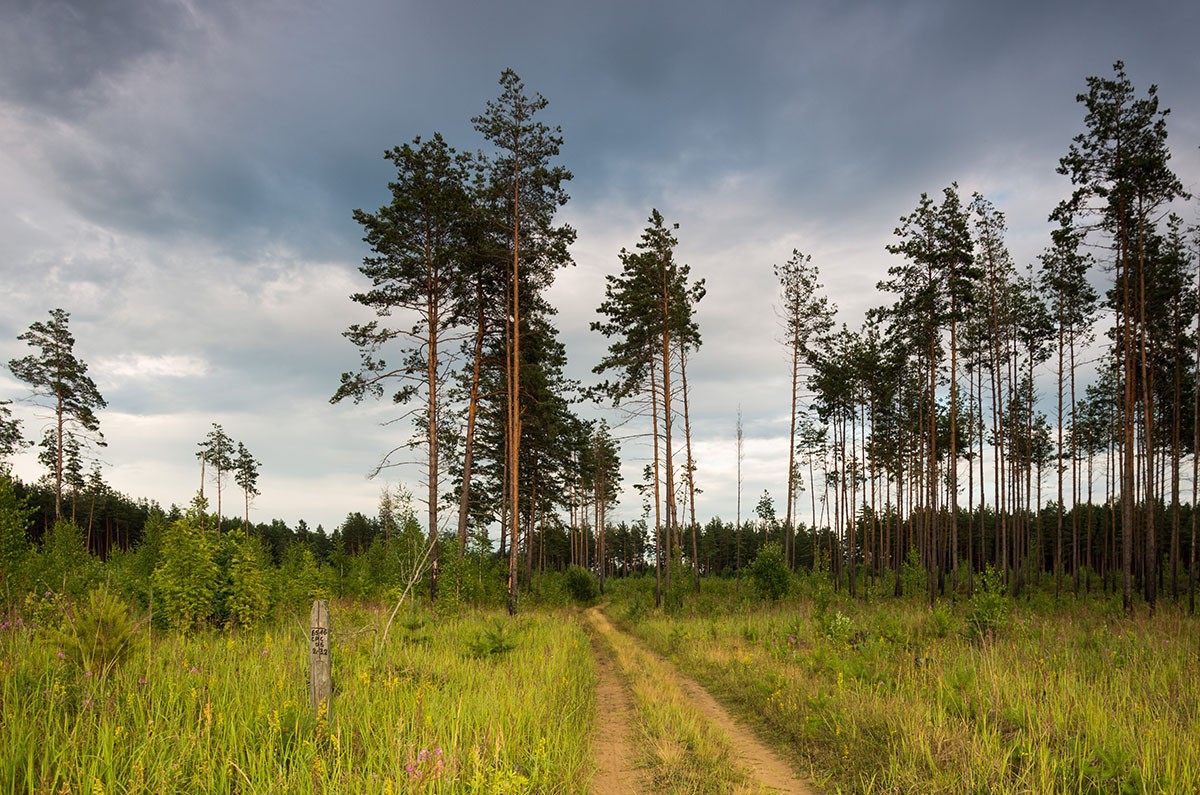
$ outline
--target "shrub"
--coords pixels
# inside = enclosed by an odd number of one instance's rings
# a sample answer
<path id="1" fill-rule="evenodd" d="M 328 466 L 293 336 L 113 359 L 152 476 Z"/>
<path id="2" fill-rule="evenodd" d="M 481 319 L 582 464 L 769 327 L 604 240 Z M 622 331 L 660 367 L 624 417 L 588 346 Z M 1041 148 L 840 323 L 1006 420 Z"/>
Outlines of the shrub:
<path id="1" fill-rule="evenodd" d="M 87 552 L 83 530 L 69 520 L 58 520 L 44 536 L 39 553 L 31 559 L 35 581 L 39 581 L 50 589 L 64 592 L 73 597 L 84 597 L 100 579 L 100 563 Z"/>
<path id="2" fill-rule="evenodd" d="M 467 641 L 468 651 L 471 656 L 477 659 L 487 659 L 502 656 L 516 647 L 516 642 L 508 632 L 505 624 L 499 619 L 493 619 L 492 623 Z"/>
<path id="3" fill-rule="evenodd" d="M 276 580 L 277 588 L 277 601 L 283 608 L 306 615 L 313 600 L 329 598 L 330 590 L 325 586 L 322 573 L 310 548 L 305 543 L 293 542 L 286 547 Z M 404 585 L 395 584 L 396 596 L 403 591 Z M 390 591 L 387 600 L 392 601 Z M 377 547 L 373 543 L 372 550 Z"/>
<path id="4" fill-rule="evenodd" d="M 839 610 L 835 610 L 831 613 L 826 611 L 816 613 L 815 618 L 819 634 L 837 644 L 846 645 L 856 638 L 856 626 L 853 620 Z"/>
<path id="5" fill-rule="evenodd" d="M 8 473 L 0 466 L 0 585 L 7 608 L 10 595 L 10 586 L 17 578 L 29 546 L 26 533 L 33 510 L 25 498 L 18 498 Z"/>
<path id="6" fill-rule="evenodd" d="M 928 616 L 928 632 L 932 637 L 945 638 L 950 634 L 954 626 L 954 615 L 949 606 L 943 603 L 939 603 L 932 608 Z"/>
<path id="7" fill-rule="evenodd" d="M 990 564 L 979 579 L 977 588 L 970 600 L 970 604 L 966 619 L 968 636 L 975 640 L 982 640 L 993 636 L 1007 624 L 1011 609 L 1011 604 L 1006 592 L 1001 575 Z"/>
<path id="8" fill-rule="evenodd" d="M 195 512 L 174 522 L 164 531 L 159 564 L 155 569 L 153 579 L 156 592 L 161 598 L 161 608 L 171 626 L 186 630 L 205 623 L 211 614 L 218 580 L 218 572 L 209 540 L 199 525 Z"/>
<path id="9" fill-rule="evenodd" d="M 87 604 L 78 608 L 68 619 L 64 629 L 51 631 L 49 638 L 60 647 L 66 660 L 91 675 L 105 676 L 133 651 L 136 634 L 135 625 L 130 620 L 125 604 L 116 596 L 103 589 L 95 589 L 89 595 Z"/>
<path id="10" fill-rule="evenodd" d="M 778 542 L 771 542 L 760 548 L 749 570 L 758 593 L 763 599 L 778 600 L 786 596 L 790 589 L 790 573 L 784 559 L 781 546 Z"/>
<path id="11" fill-rule="evenodd" d="M 920 558 L 920 554 L 915 547 L 910 547 L 902 567 L 902 586 L 905 597 L 919 596 L 927 591 L 928 585 L 928 573 Z"/>
<path id="12" fill-rule="evenodd" d="M 267 616 L 270 568 L 267 553 L 259 537 L 235 542 L 230 567 L 227 600 L 227 621 L 230 626 L 252 627 Z"/>
<path id="13" fill-rule="evenodd" d="M 572 600 L 580 604 L 589 605 L 595 602 L 599 597 L 599 586 L 597 578 L 589 571 L 577 565 L 571 565 L 567 570 L 565 578 L 565 587 Z"/>

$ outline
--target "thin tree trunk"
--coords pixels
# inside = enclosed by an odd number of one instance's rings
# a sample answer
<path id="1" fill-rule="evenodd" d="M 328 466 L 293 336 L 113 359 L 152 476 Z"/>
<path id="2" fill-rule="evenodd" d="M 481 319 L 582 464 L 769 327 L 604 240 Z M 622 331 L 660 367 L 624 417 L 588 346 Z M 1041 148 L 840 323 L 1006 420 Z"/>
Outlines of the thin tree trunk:
<path id="1" fill-rule="evenodd" d="M 469 502 L 473 460 L 473 451 L 479 395 L 480 378 L 485 330 L 485 318 L 482 300 L 482 288 L 478 285 L 479 313 L 476 335 L 472 379 L 468 404 L 467 428 L 464 441 L 464 455 L 462 479 L 459 501 L 458 524 L 459 554 L 460 560 L 466 547 L 469 516 Z"/>
<path id="2" fill-rule="evenodd" d="M 656 580 L 655 603 L 656 608 L 660 608 L 662 603 L 662 576 L 663 572 L 662 545 L 663 532 L 661 510 L 661 497 L 659 467 L 660 456 L 659 443 L 658 401 L 657 393 L 655 357 L 651 351 L 649 366 L 651 385 L 651 395 L 653 438 L 653 466 L 655 501 L 655 538 Z"/>
<path id="3" fill-rule="evenodd" d="M 511 278 L 511 312 L 509 318 L 510 333 L 508 387 L 508 484 L 511 539 L 509 553 L 507 608 L 510 615 L 514 615 L 517 607 L 518 575 L 519 494 L 519 459 L 521 435 L 521 389 L 520 384 L 521 364 L 520 341 L 520 289 L 521 285 L 519 264 L 520 246 L 520 171 L 521 153 L 518 140 L 513 140 L 513 254 Z"/>
<path id="4" fill-rule="evenodd" d="M 700 593 L 700 584 L 698 536 L 695 507 L 694 461 L 692 452 L 689 405 L 689 392 L 686 375 L 686 366 L 687 358 L 682 335 L 679 339 L 679 354 L 681 373 L 681 381 L 685 430 L 687 476 L 689 495 L 689 517 L 691 528 L 693 568 L 693 589 L 696 594 Z"/>

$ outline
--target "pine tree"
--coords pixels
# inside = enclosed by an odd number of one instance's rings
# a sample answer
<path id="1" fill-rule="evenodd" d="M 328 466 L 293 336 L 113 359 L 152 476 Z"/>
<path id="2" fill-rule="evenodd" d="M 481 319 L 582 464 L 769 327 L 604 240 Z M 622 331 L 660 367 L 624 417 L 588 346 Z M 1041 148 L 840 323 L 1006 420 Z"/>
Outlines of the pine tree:
<path id="1" fill-rule="evenodd" d="M 784 556 L 789 563 L 794 563 L 793 537 L 796 523 L 793 514 L 796 486 L 796 440 L 802 368 L 811 362 L 815 352 L 814 343 L 831 331 L 836 307 L 818 292 L 823 288 L 818 282 L 818 268 L 811 263 L 811 257 L 793 249 L 791 258 L 782 266 L 775 266 L 774 273 L 780 284 L 782 304 L 781 311 L 786 335 L 785 342 L 790 360 L 790 417 L 787 494 L 784 525 L 785 531 Z"/>
<path id="2" fill-rule="evenodd" d="M 501 74 L 501 96 L 488 104 L 484 113 L 471 119 L 477 129 L 494 148 L 496 153 L 489 163 L 489 186 L 493 205 L 506 208 L 510 231 L 508 251 L 511 267 L 507 296 L 505 351 L 507 404 L 506 411 L 506 510 L 510 535 L 508 587 L 508 611 L 515 614 L 517 591 L 517 538 L 520 522 L 520 446 L 523 409 L 521 382 L 522 369 L 521 338 L 527 319 L 523 311 L 534 309 L 543 291 L 551 285 L 555 269 L 571 262 L 567 249 L 576 234 L 569 226 L 554 226 L 554 214 L 568 199 L 563 185 L 572 175 L 564 167 L 551 165 L 562 144 L 561 131 L 534 119 L 549 104 L 541 95 L 526 96 L 524 84 L 515 72 L 508 68 Z"/>
<path id="3" fill-rule="evenodd" d="M 244 529 L 246 538 L 249 538 L 249 507 L 251 498 L 260 494 L 257 488 L 257 483 L 259 475 L 258 467 L 259 463 L 254 458 L 242 442 L 238 442 L 236 453 L 232 461 L 235 472 L 234 476 L 236 484 L 243 489 L 245 502 Z"/>
<path id="4" fill-rule="evenodd" d="M 24 438 L 21 431 L 21 421 L 17 418 L 13 417 L 9 405 L 10 401 L 0 401 L 0 463 L 29 444 Z"/>
<path id="5" fill-rule="evenodd" d="M 467 242 L 470 207 L 467 183 L 469 159 L 448 146 L 438 133 L 429 142 L 419 138 L 384 154 L 396 167 L 396 179 L 389 184 L 392 201 L 374 213 L 356 210 L 353 217 L 362 226 L 373 253 L 364 258 L 360 271 L 372 281 L 370 290 L 352 295 L 352 300 L 375 311 L 378 319 L 352 326 L 343 334 L 360 349 L 361 365 L 357 373 L 342 373 L 341 385 L 330 402 L 351 398 L 357 403 L 367 396 L 381 398 L 386 384 L 397 385 L 391 401 L 404 404 L 423 392 L 423 406 L 415 418 L 427 450 L 428 542 L 430 546 L 431 592 L 436 600 L 441 462 L 439 455 L 440 396 L 446 380 L 441 349 L 457 331 L 465 310 Z M 398 365 L 388 363 L 383 354 L 395 339 L 408 344 Z M 391 455 L 409 445 L 398 445 L 384 456 L 374 473 L 389 465 Z M 389 322 L 396 315 L 411 327 Z"/>
<path id="6" fill-rule="evenodd" d="M 1133 610 L 1133 554 L 1137 475 L 1137 426 L 1141 424 L 1145 462 L 1154 462 L 1153 402 L 1146 329 L 1148 260 L 1155 216 L 1163 205 L 1187 194 L 1168 164 L 1166 117 L 1170 111 L 1159 109 L 1157 87 L 1152 85 L 1143 98 L 1138 96 L 1121 63 L 1116 62 L 1113 78 L 1088 77 L 1088 92 L 1076 97 L 1086 108 L 1085 131 L 1074 138 L 1057 171 L 1070 178 L 1075 190 L 1053 213 L 1052 218 L 1071 221 L 1080 226 L 1085 218 L 1098 218 L 1097 228 L 1109 244 L 1115 268 L 1114 308 L 1118 325 L 1117 348 L 1120 358 L 1123 396 L 1120 403 L 1123 438 L 1120 489 L 1122 541 L 1123 601 L 1126 612 Z M 1144 581 L 1147 601 L 1153 606 L 1156 598 L 1156 547 L 1153 511 L 1153 477 L 1144 477 L 1142 499 L 1146 558 Z"/>
<path id="7" fill-rule="evenodd" d="M 62 519 L 62 497 L 64 481 L 64 452 L 68 447 L 68 435 L 81 443 L 91 442 L 103 447 L 104 443 L 95 412 L 108 406 L 87 372 L 88 366 L 74 354 L 75 340 L 69 330 L 69 314 L 61 309 L 51 309 L 49 322 L 35 322 L 17 339 L 25 342 L 37 352 L 23 358 L 10 360 L 8 367 L 13 375 L 30 386 L 35 397 L 48 402 L 42 404 L 53 411 L 54 423 L 48 432 L 51 448 L 54 452 L 52 469 L 55 483 L 55 518 Z"/>

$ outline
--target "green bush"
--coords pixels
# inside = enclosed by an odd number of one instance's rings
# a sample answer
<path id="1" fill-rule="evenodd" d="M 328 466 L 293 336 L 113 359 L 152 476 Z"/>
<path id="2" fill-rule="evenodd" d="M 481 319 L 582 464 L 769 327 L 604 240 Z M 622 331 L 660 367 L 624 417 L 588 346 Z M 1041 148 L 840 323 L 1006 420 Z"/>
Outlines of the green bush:
<path id="1" fill-rule="evenodd" d="M 977 581 L 977 588 L 971 598 L 966 619 L 967 633 L 971 639 L 980 641 L 993 637 L 1007 625 L 1011 610 L 1011 603 L 1005 589 L 1002 576 L 990 564 Z"/>
<path id="2" fill-rule="evenodd" d="M 587 605 L 592 604 L 600 597 L 598 579 L 589 571 L 577 565 L 571 565 L 567 570 L 565 577 L 565 587 L 572 600 L 580 604 Z"/>
<path id="3" fill-rule="evenodd" d="M 854 620 L 837 609 L 831 612 L 821 611 L 815 614 L 818 634 L 830 640 L 836 644 L 847 645 L 856 639 L 857 629 Z"/>
<path id="4" fill-rule="evenodd" d="M 469 639 L 467 643 L 469 655 L 477 659 L 488 659 L 502 656 L 516 647 L 516 640 L 509 634 L 506 624 L 499 619 L 493 619 L 491 625 L 486 627 Z"/>
<path id="5" fill-rule="evenodd" d="M 266 617 L 269 607 L 268 599 L 270 579 L 273 572 L 266 549 L 259 537 L 232 542 L 233 550 L 229 571 L 226 599 L 226 620 L 228 625 L 246 628 L 253 627 Z"/>
<path id="6" fill-rule="evenodd" d="M 953 611 L 944 603 L 940 603 L 931 608 L 928 618 L 928 627 L 927 631 L 930 636 L 938 638 L 946 638 L 953 630 L 955 622 Z"/>
<path id="7" fill-rule="evenodd" d="M 761 547 L 750 567 L 750 573 L 758 593 L 763 599 L 778 600 L 784 598 L 790 590 L 791 576 L 783 556 L 782 548 L 778 542 L 771 542 Z"/>
<path id="8" fill-rule="evenodd" d="M 277 587 L 276 594 L 278 603 L 284 608 L 303 615 L 307 614 L 313 600 L 330 598 L 331 592 L 310 548 L 303 543 L 293 542 L 286 547 L 275 582 Z M 403 590 L 403 585 L 395 585 L 399 590 Z"/>
<path id="9" fill-rule="evenodd" d="M 118 597 L 104 589 L 96 589 L 89 594 L 87 603 L 70 614 L 63 629 L 50 631 L 48 638 L 59 646 L 64 658 L 90 676 L 104 677 L 132 653 L 137 636 L 135 624 L 130 620 L 126 606 Z"/>
<path id="10" fill-rule="evenodd" d="M 191 511 L 188 516 L 172 523 L 163 533 L 160 560 L 152 575 L 159 606 L 172 627 L 185 630 L 191 629 L 207 622 L 213 610 L 218 580 L 218 570 L 208 533 L 201 528 L 197 514 Z"/>
<path id="11" fill-rule="evenodd" d="M 27 533 L 29 518 L 33 512 L 26 499 L 17 497 L 12 481 L 4 468 L 0 466 L 0 592 L 0 596 L 5 600 L 4 607 L 9 607 L 12 599 L 12 587 L 23 579 L 21 575 L 22 563 L 27 554 L 29 544 Z"/>
<path id="12" fill-rule="evenodd" d="M 101 563 L 91 556 L 86 548 L 83 530 L 69 520 L 58 520 L 44 536 L 39 553 L 30 560 L 34 581 L 40 583 L 50 590 L 61 591 L 73 597 L 82 598 L 101 580 Z"/>
<path id="13" fill-rule="evenodd" d="M 920 596 L 927 592 L 928 582 L 928 573 L 920 558 L 920 554 L 915 547 L 910 547 L 902 567 L 902 581 L 903 595 L 907 597 Z"/>

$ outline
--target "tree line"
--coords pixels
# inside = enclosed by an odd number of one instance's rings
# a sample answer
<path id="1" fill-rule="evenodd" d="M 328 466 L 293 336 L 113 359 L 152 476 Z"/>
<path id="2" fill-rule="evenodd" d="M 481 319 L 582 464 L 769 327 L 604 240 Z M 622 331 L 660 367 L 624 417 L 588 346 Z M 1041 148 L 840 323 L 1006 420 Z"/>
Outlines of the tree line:
<path id="1" fill-rule="evenodd" d="M 1196 516 L 1183 505 L 1184 462 L 1191 454 L 1191 505 L 1196 504 L 1200 361 L 1197 295 L 1199 237 L 1174 211 L 1187 195 L 1169 165 L 1166 119 L 1154 86 L 1139 96 L 1118 61 L 1111 78 L 1091 77 L 1078 100 L 1086 109 L 1083 131 L 1073 139 L 1057 170 L 1071 181 L 1072 193 L 1048 213 L 1054 229 L 1036 264 L 1019 269 L 1005 246 L 1005 215 L 980 193 L 964 198 L 954 183 L 935 198 L 923 193 L 914 211 L 902 217 L 887 251 L 899 258 L 877 289 L 893 299 L 868 313 L 861 329 L 836 328 L 808 257 L 798 254 L 778 272 L 793 367 L 792 471 L 788 473 L 789 508 L 807 472 L 813 524 L 835 528 L 836 542 L 830 550 L 835 578 L 854 592 L 863 568 L 876 576 L 893 570 L 899 592 L 901 564 L 914 552 L 926 570 L 930 599 L 952 587 L 970 588 L 972 575 L 991 565 L 1016 594 L 1032 579 L 1050 574 L 1059 593 L 1068 577 L 1074 591 L 1095 571 L 1119 576 L 1125 610 L 1132 609 L 1135 589 L 1153 607 L 1163 582 L 1175 600 L 1186 590 L 1194 606 Z M 795 396 L 803 368 L 811 401 L 798 412 Z M 1054 374 L 1048 391 L 1042 376 L 1048 366 Z M 1095 374 L 1081 390 L 1081 371 Z M 1093 285 L 1107 283 L 1103 296 Z"/>
<path id="2" fill-rule="evenodd" d="M 572 564 L 592 569 L 600 579 L 654 569 L 659 602 L 674 576 L 736 572 L 775 539 L 788 566 L 827 569 L 837 585 L 857 594 L 865 579 L 894 575 L 894 592 L 902 592 L 904 566 L 920 565 L 928 598 L 973 586 L 975 574 L 994 567 L 1013 593 L 1049 575 L 1056 590 L 1088 588 L 1095 573 L 1132 609 L 1135 592 L 1153 606 L 1162 588 L 1194 600 L 1196 520 L 1183 492 L 1189 455 L 1194 506 L 1200 438 L 1200 314 L 1197 310 L 1197 233 L 1173 213 L 1188 196 L 1169 166 L 1166 120 L 1154 87 L 1139 95 L 1118 62 L 1111 77 L 1088 77 L 1083 127 L 1059 162 L 1071 194 L 1048 212 L 1054 229 L 1037 263 L 1018 268 L 1007 248 L 1005 215 L 986 197 L 951 184 L 901 217 L 887 251 L 896 259 L 877 289 L 884 298 L 856 331 L 838 322 L 811 256 L 796 250 L 775 272 L 789 365 L 789 440 L 782 520 L 765 492 L 750 523 L 741 518 L 741 426 L 738 422 L 738 514 L 734 523 L 696 518 L 697 466 L 692 450 L 688 362 L 702 344 L 697 311 L 707 289 L 675 255 L 678 229 L 654 209 L 636 246 L 620 251 L 592 326 L 609 345 L 593 372 L 606 380 L 586 387 L 565 377 L 566 356 L 546 294 L 560 268 L 569 266 L 574 230 L 554 220 L 572 174 L 558 163 L 562 131 L 539 120 L 548 103 L 506 69 L 499 96 L 471 121 L 488 149 L 470 154 L 453 149 L 437 132 L 384 153 L 395 170 L 389 202 L 374 212 L 354 211 L 370 251 L 359 268 L 370 284 L 350 298 L 376 315 L 344 332 L 359 351 L 359 368 L 344 373 L 331 402 L 385 397 L 410 411 L 414 432 L 381 456 L 377 471 L 404 463 L 403 451 L 421 449 L 430 596 L 437 600 L 439 578 L 498 528 L 508 608 L 540 572 Z M 63 484 L 74 483 L 73 446 L 102 443 L 94 412 L 104 404 L 80 361 L 47 352 L 40 361 L 9 363 L 57 415 L 42 447 L 53 472 L 56 516 L 62 516 Z M 582 420 L 576 406 L 590 398 L 625 412 L 621 425 L 650 440 L 651 458 L 633 489 L 642 499 L 643 519 L 630 526 L 607 519 L 620 493 L 620 441 L 607 423 Z M 242 534 L 250 534 L 249 503 L 256 491 L 257 463 L 217 425 L 200 446 L 201 488 L 212 478 L 221 515 L 222 476 L 233 471 L 245 499 Z M 31 327 L 28 341 L 46 352 L 67 350 L 64 312 Z M 0 406 L 0 439 L 10 452 L 25 443 L 6 406 Z M 371 533 L 346 526 L 340 542 L 365 555 Z M 452 542 L 453 561 L 438 551 Z"/>
<path id="3" fill-rule="evenodd" d="M 1005 215 L 987 197 L 948 186 L 901 217 L 887 251 L 897 259 L 877 288 L 889 300 L 871 311 L 858 331 L 838 323 L 811 257 L 797 250 L 776 270 L 790 369 L 788 470 L 783 522 L 763 517 L 751 530 L 767 537 L 774 522 L 785 560 L 794 567 L 827 561 L 835 581 L 856 593 L 863 577 L 893 572 L 899 593 L 904 562 L 919 559 L 930 600 L 952 588 L 972 589 L 974 574 L 993 566 L 1014 594 L 1033 579 L 1052 574 L 1056 592 L 1090 586 L 1092 573 L 1118 578 L 1127 610 L 1135 589 L 1153 606 L 1162 580 L 1175 598 L 1195 590 L 1195 529 L 1184 533 L 1183 461 L 1195 448 L 1200 346 L 1195 280 L 1196 234 L 1173 212 L 1187 195 L 1169 165 L 1166 119 L 1154 86 L 1140 96 L 1118 62 L 1111 77 L 1088 77 L 1083 131 L 1070 142 L 1057 170 L 1071 181 L 1071 194 L 1048 213 L 1054 229 L 1036 264 L 1018 267 L 1007 249 Z M 388 153 L 398 170 L 391 204 L 374 214 L 356 213 L 374 253 L 363 262 L 375 290 L 353 297 L 386 317 L 401 308 L 417 320 L 409 332 L 373 323 L 346 332 L 363 350 L 363 370 L 345 375 L 337 399 L 380 391 L 383 377 L 406 383 L 393 397 L 402 404 L 422 391 L 420 441 L 428 450 L 430 544 L 436 543 L 440 440 L 448 440 L 448 471 L 458 498 L 459 533 L 499 522 L 513 580 L 533 573 L 542 531 L 563 510 L 574 533 L 595 527 L 595 552 L 573 545 L 573 558 L 606 575 L 604 512 L 618 494 L 617 450 L 603 428 L 580 423 L 570 406 L 579 397 L 608 401 L 644 428 L 652 456 L 634 490 L 642 496 L 660 602 L 675 559 L 689 563 L 695 587 L 706 566 L 695 508 L 697 463 L 692 455 L 687 364 L 702 342 L 695 312 L 706 290 L 675 257 L 678 228 L 654 209 L 634 250 L 622 249 L 592 327 L 610 342 L 594 373 L 608 379 L 584 389 L 562 378 L 563 355 L 544 296 L 557 268 L 568 264 L 573 230 L 552 223 L 570 172 L 551 164 L 561 145 L 559 131 L 532 120 L 546 100 L 527 97 L 516 74 L 504 72 L 501 95 L 475 123 L 494 153 L 460 156 L 437 136 Z M 414 340 L 404 366 L 389 367 L 375 357 L 384 344 L 404 334 Z M 444 340 L 459 339 L 458 372 L 436 375 Z M 736 538 L 741 536 L 740 478 Z"/>

